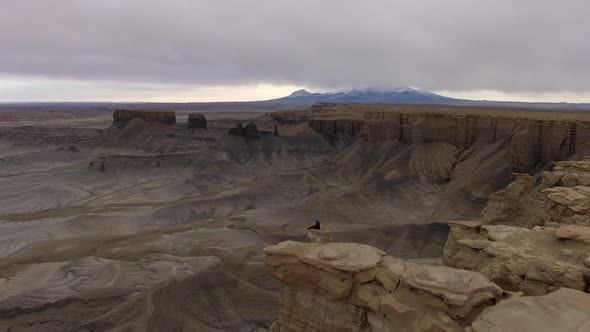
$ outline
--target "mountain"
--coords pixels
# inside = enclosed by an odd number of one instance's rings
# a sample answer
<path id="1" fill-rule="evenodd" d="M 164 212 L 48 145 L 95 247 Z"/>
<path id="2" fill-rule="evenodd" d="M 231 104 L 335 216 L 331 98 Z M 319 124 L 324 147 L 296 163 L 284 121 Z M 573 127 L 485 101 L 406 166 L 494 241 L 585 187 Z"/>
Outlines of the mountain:
<path id="1" fill-rule="evenodd" d="M 321 93 L 312 93 L 302 89 L 296 91 L 288 96 L 271 100 L 273 102 L 301 103 L 328 102 L 351 102 L 374 103 L 424 103 L 428 104 L 437 103 L 450 103 L 460 100 L 447 97 L 429 92 L 407 87 L 392 89 L 353 89 L 348 91 Z"/>
<path id="2" fill-rule="evenodd" d="M 344 91 L 321 93 L 310 92 L 304 89 L 300 89 L 284 97 L 260 101 L 197 102 L 179 103 L 121 102 L 38 102 L 16 103 L 0 103 L 0 111 L 5 110 L 35 109 L 42 110 L 113 110 L 118 108 L 133 109 L 156 108 L 166 110 L 183 110 L 238 111 L 260 111 L 265 110 L 272 111 L 284 109 L 304 109 L 318 102 L 347 103 L 417 104 L 484 107 L 534 108 L 551 110 L 590 111 L 590 103 L 548 103 L 472 100 L 453 98 L 408 87 L 388 89 L 355 89 Z"/>
<path id="3" fill-rule="evenodd" d="M 316 93 L 310 92 L 304 89 L 300 89 L 285 97 L 258 102 L 252 102 L 254 103 L 266 106 L 276 105 L 296 108 L 307 107 L 317 102 L 352 103 L 374 103 L 397 104 L 432 104 L 456 106 L 493 107 L 530 108 L 563 110 L 584 111 L 590 110 L 590 103 L 535 102 L 494 101 L 459 99 L 445 96 L 409 87 L 402 87 L 391 89 L 354 89 L 346 91 L 321 93 Z"/>

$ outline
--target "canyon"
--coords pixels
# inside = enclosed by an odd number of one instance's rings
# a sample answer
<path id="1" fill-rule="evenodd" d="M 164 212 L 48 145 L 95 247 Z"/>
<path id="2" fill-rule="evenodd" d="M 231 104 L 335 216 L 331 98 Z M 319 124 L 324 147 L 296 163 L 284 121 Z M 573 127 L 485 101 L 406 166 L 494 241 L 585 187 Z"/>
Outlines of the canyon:
<path id="1" fill-rule="evenodd" d="M 587 261 L 588 163 L 583 157 L 590 154 L 590 113 L 423 105 L 317 104 L 304 111 L 251 112 L 172 110 L 69 111 L 48 116 L 46 111 L 0 112 L 0 331 L 252 331 L 397 330 L 491 330 L 487 325 L 522 327 L 505 313 L 525 304 L 550 310 L 552 303 L 564 304 L 574 318 L 552 322 L 581 328 L 588 320 L 583 304 L 587 303 Z M 309 242 L 307 229 L 317 218 L 334 241 L 325 243 Z M 531 256 L 527 249 L 534 248 L 540 254 Z M 521 315 L 539 316 L 535 310 Z"/>

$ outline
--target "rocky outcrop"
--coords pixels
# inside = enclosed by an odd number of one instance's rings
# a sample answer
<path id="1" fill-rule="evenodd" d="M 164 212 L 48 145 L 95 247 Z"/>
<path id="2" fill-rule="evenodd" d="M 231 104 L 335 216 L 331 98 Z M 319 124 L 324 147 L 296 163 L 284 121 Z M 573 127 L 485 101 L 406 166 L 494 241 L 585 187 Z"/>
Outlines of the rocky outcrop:
<path id="1" fill-rule="evenodd" d="M 260 137 L 261 136 L 256 124 L 252 122 L 251 122 L 246 125 L 246 127 L 243 127 L 242 124 L 237 124 L 235 128 L 231 128 L 228 133 L 229 136 L 239 136 L 243 137 L 247 139 L 259 139 Z"/>
<path id="2" fill-rule="evenodd" d="M 272 331 L 550 331 L 583 331 L 590 326 L 590 223 L 588 212 L 590 198 L 586 178 L 590 160 L 557 163 L 553 171 L 545 173 L 541 184 L 527 174 L 517 174 L 515 182 L 492 196 L 481 220 L 452 221 L 442 260 L 444 266 L 427 264 L 385 256 L 382 251 L 365 245 L 329 242 L 330 238 L 313 236 L 314 243 L 285 242 L 265 248 L 267 267 L 284 285 L 279 316 L 272 326 Z"/>
<path id="3" fill-rule="evenodd" d="M 585 157 L 580 161 L 561 161 L 556 163 L 552 171 L 548 171 L 543 173 L 543 187 L 560 187 L 590 186 L 590 157 Z"/>
<path id="4" fill-rule="evenodd" d="M 590 229 L 582 226 L 576 229 L 557 229 L 548 227 L 531 229 L 504 225 L 483 225 L 478 222 L 450 222 L 451 231 L 444 252 L 443 264 L 458 268 L 481 272 L 504 289 L 510 291 L 521 291 L 526 295 L 542 295 L 562 287 L 585 291 L 589 288 L 587 276 L 590 276 L 590 269 L 583 263 L 590 251 L 590 242 L 584 242 Z M 563 241 L 564 238 L 574 239 L 571 241 Z"/>
<path id="5" fill-rule="evenodd" d="M 471 325 L 471 332 L 494 332 L 498 331 L 513 332 L 531 331 L 540 332 L 569 331 L 587 331 L 590 326 L 590 295 L 582 292 L 566 288 L 562 288 L 548 295 L 529 297 L 516 297 L 502 302 L 495 306 L 487 308 Z"/>
<path id="6" fill-rule="evenodd" d="M 583 331 L 590 323 L 590 294 L 585 293 L 590 262 L 585 266 L 579 262 L 590 260 L 588 247 L 581 246 L 580 235 L 588 235 L 579 228 L 567 230 L 568 247 L 555 248 L 546 246 L 549 241 L 559 242 L 554 229 L 530 229 L 500 225 L 482 225 L 476 221 L 454 222 L 445 263 L 453 264 L 453 259 L 469 265 L 481 272 L 424 264 L 393 258 L 370 246 L 348 243 L 305 243 L 289 241 L 265 248 L 267 268 L 283 283 L 280 311 L 270 330 L 275 332 L 304 331 L 478 331 Z M 473 252 L 470 257 L 461 246 L 470 248 Z M 484 255 L 495 257 L 491 260 Z"/>
<path id="7" fill-rule="evenodd" d="M 556 165 L 553 171 L 545 172 L 542 183 L 535 186 L 531 177 L 527 175 L 518 175 L 516 181 L 507 188 L 491 196 L 487 206 L 484 210 L 482 219 L 478 221 L 450 221 L 450 233 L 445 247 L 443 259 L 444 264 L 458 268 L 479 271 L 506 290 L 513 291 L 521 291 L 526 295 L 542 295 L 562 287 L 585 291 L 590 287 L 590 269 L 587 262 L 590 251 L 590 187 L 583 185 L 590 165 L 590 159 L 578 162 L 561 162 Z"/>
<path id="8" fill-rule="evenodd" d="M 200 113 L 190 113 L 188 117 L 187 125 L 187 129 L 207 129 L 207 121 L 204 115 Z"/>
<path id="9" fill-rule="evenodd" d="M 497 192 L 491 195 L 486 206 L 482 212 L 482 222 L 488 224 L 507 224 L 515 226 L 530 227 L 537 225 L 541 225 L 548 220 L 549 216 L 544 210 L 544 202 L 538 199 L 534 192 L 535 186 L 534 180 L 529 174 L 515 174 L 516 179 L 504 189 Z"/>
<path id="10" fill-rule="evenodd" d="M 365 245 L 346 243 L 304 243 L 288 241 L 265 248 L 267 266 L 271 273 L 281 281 L 284 286 L 279 317 L 272 326 L 273 331 L 460 331 L 471 322 L 480 311 L 502 297 L 504 292 L 480 273 L 432 265 L 423 265 L 386 256 L 378 249 Z"/>
<path id="11" fill-rule="evenodd" d="M 564 160 L 574 156 L 580 156 L 590 152 L 590 121 L 580 121 L 574 118 L 561 120 L 559 116 L 534 111 L 510 112 L 494 110 L 481 110 L 485 115 L 480 115 L 468 108 L 455 108 L 451 110 L 443 106 L 402 106 L 317 104 L 310 113 L 308 119 L 309 126 L 321 133 L 332 142 L 339 141 L 351 141 L 351 137 L 360 138 L 373 142 L 388 140 L 396 140 L 406 143 L 444 143 L 456 146 L 459 150 L 464 151 L 477 144 L 494 144 L 502 141 L 510 155 L 510 163 L 514 172 L 523 173 L 530 173 L 540 165 L 557 160 Z"/>
<path id="12" fill-rule="evenodd" d="M 505 189 L 491 195 L 487 205 L 482 214 L 482 223 L 487 224 L 502 224 L 532 228 L 536 225 L 543 225 L 555 227 L 559 224 L 577 224 L 590 226 L 590 186 L 587 185 L 590 178 L 590 159 L 574 162 L 567 161 L 563 162 L 557 162 L 553 170 L 544 172 L 541 184 L 536 184 L 532 177 L 525 174 L 516 174 L 516 180 Z"/>
<path id="13" fill-rule="evenodd" d="M 167 125 L 174 125 L 176 122 L 176 117 L 173 111 L 145 110 L 129 110 L 119 109 L 114 111 L 113 116 L 113 125 L 117 126 L 121 128 L 127 126 L 128 123 L 133 119 L 139 118 L 147 122 L 152 122 L 161 123 Z"/>
<path id="14" fill-rule="evenodd" d="M 564 240 L 573 240 L 584 243 L 590 244 L 590 227 L 581 226 L 577 225 L 562 225 L 556 230 L 555 234 L 559 239 Z M 588 252 L 590 253 L 590 249 Z"/>
<path id="15" fill-rule="evenodd" d="M 546 209 L 550 215 L 552 220 L 556 222 L 565 222 L 570 221 L 576 223 L 582 223 L 590 226 L 590 186 L 577 186 L 572 188 L 564 187 L 557 187 L 545 189 L 542 192 L 545 196 Z"/>

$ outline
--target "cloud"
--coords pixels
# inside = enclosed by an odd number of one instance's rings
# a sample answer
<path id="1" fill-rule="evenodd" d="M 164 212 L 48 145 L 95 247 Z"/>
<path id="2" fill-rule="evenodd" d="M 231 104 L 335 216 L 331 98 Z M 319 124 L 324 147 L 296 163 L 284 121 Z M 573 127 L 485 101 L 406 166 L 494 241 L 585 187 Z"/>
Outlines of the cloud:
<path id="1" fill-rule="evenodd" d="M 427 0 L 413 1 L 369 0 L 365 1 L 335 0 L 310 1 L 242 0 L 105 0 L 97 1 L 75 0 L 46 1 L 20 0 L 0 0 L 0 74 L 70 80 L 124 82 L 143 84 L 179 84 L 210 86 L 241 86 L 250 84 L 299 85 L 322 88 L 379 87 L 409 85 L 431 90 L 493 90 L 513 92 L 590 92 L 590 45 L 587 41 L 587 33 L 590 29 L 590 3 L 584 0 L 553 1 L 515 0 Z"/>

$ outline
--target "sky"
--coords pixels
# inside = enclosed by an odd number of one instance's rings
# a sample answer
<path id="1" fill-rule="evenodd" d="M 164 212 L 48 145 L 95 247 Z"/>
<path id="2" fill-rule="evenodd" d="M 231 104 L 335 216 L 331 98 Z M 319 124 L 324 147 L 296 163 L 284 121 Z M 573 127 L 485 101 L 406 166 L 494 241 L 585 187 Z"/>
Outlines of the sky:
<path id="1" fill-rule="evenodd" d="M 414 1 L 380 0 L 222 0 L 58 0 L 0 0 L 0 101 L 227 101 L 268 99 L 283 96 L 301 88 L 321 92 L 357 88 L 380 88 L 408 86 L 461 98 L 494 100 L 590 102 L 590 44 L 587 39 L 590 28 L 590 0 L 547 1 L 543 0 L 418 0 Z"/>

